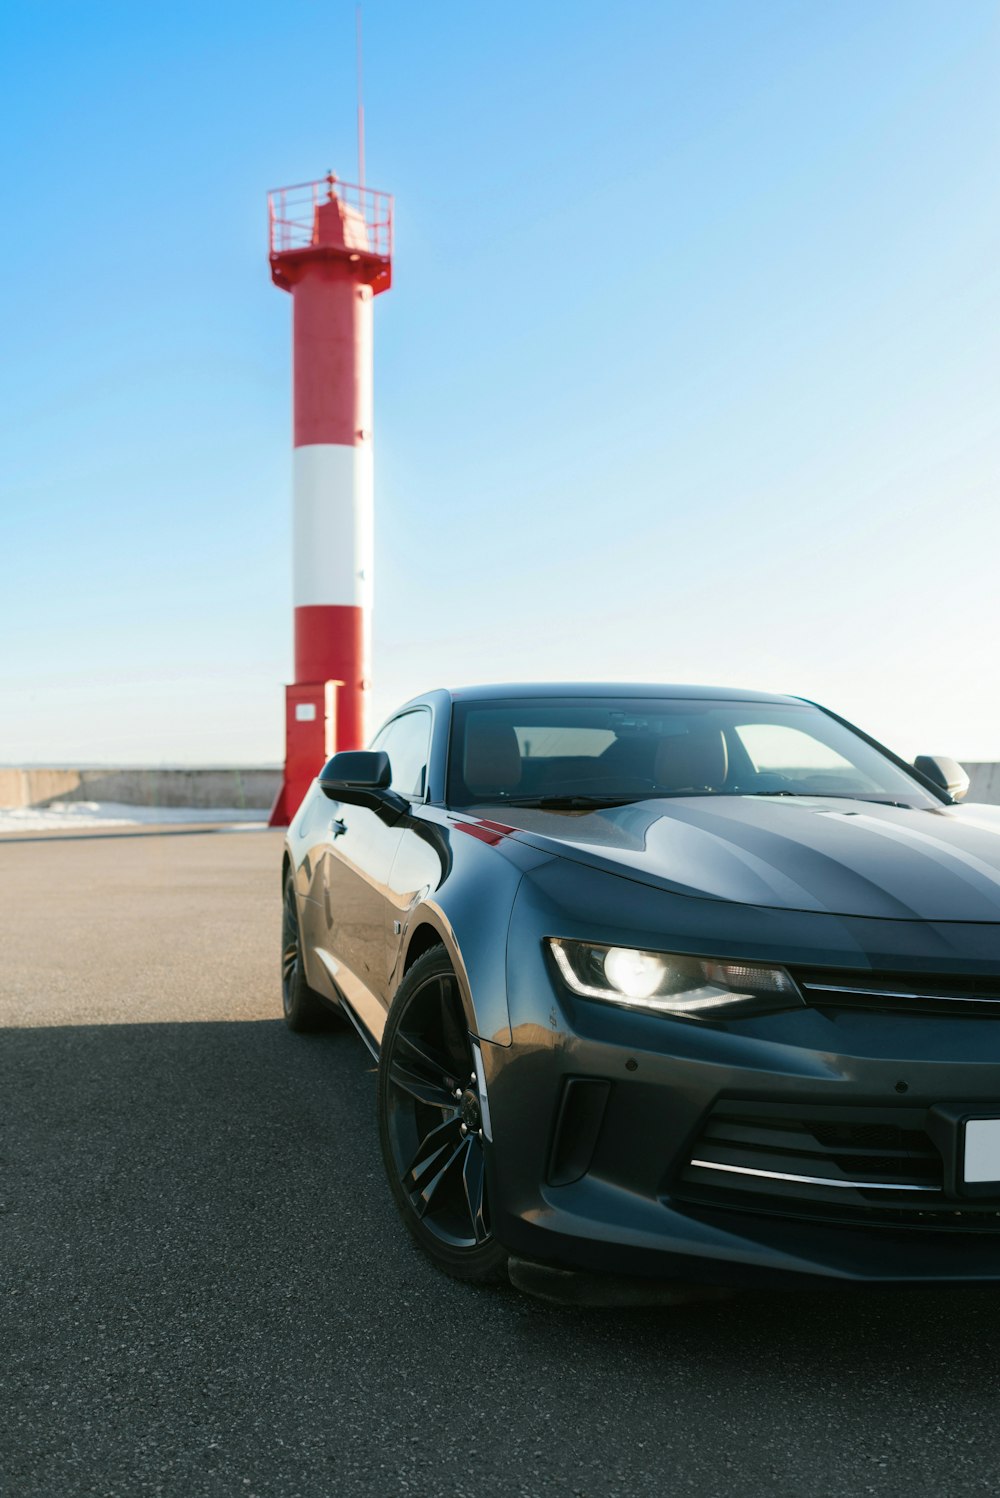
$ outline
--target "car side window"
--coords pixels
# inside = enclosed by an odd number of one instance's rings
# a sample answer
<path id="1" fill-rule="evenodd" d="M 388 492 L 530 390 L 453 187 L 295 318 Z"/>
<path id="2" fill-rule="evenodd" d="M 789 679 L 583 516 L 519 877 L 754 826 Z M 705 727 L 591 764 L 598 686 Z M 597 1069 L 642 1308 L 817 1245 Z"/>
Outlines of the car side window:
<path id="1" fill-rule="evenodd" d="M 426 787 L 430 734 L 430 713 L 422 708 L 404 714 L 390 721 L 376 736 L 371 745 L 372 750 L 383 750 L 388 754 L 391 768 L 390 788 L 402 795 L 412 797 L 423 796 Z"/>

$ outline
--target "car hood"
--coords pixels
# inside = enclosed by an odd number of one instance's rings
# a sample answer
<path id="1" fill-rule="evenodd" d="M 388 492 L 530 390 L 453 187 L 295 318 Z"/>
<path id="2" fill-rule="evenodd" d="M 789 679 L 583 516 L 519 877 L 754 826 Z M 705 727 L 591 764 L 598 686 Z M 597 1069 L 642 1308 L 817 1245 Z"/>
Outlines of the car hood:
<path id="1" fill-rule="evenodd" d="M 686 895 L 764 907 L 876 918 L 1000 923 L 1000 807 L 969 806 L 911 809 L 836 798 L 701 797 L 650 800 L 591 812 L 558 812 L 498 805 L 478 813 L 514 829 L 514 837 L 539 849 Z"/>

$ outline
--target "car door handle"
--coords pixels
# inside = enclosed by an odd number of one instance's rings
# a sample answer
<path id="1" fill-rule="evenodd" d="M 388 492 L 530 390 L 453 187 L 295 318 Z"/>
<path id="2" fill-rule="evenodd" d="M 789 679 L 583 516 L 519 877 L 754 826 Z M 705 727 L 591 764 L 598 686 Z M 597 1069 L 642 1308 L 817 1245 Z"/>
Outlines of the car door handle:
<path id="1" fill-rule="evenodd" d="M 331 820 L 330 825 L 330 834 L 335 839 L 347 831 L 347 824 L 341 819 L 336 818 Z"/>

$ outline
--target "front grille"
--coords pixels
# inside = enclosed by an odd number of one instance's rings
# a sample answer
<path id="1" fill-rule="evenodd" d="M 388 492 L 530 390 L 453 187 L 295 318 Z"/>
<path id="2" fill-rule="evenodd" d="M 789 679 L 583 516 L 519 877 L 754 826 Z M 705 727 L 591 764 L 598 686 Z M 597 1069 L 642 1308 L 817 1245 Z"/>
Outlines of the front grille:
<path id="1" fill-rule="evenodd" d="M 858 1008 L 1000 1018 L 1000 977 L 844 971 L 825 969 L 794 970 L 793 975 L 807 1002 L 818 1008 Z"/>
<path id="2" fill-rule="evenodd" d="M 890 1122 L 885 1108 L 832 1108 L 729 1102 L 718 1104 L 708 1117 L 669 1195 L 686 1203 L 843 1222 L 975 1231 L 1000 1231 L 1000 1200 L 958 1201 L 945 1193 L 943 1159 L 925 1130 L 926 1114 L 922 1109 L 893 1108 Z"/>

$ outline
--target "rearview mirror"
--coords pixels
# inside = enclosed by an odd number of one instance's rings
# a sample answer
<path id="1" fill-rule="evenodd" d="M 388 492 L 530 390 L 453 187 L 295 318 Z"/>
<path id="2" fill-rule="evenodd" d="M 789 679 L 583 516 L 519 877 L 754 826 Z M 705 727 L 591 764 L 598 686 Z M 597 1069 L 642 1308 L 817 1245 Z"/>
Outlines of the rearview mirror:
<path id="1" fill-rule="evenodd" d="M 952 757 L 936 755 L 919 755 L 914 762 L 914 767 L 936 785 L 947 792 L 955 802 L 960 801 L 967 794 L 970 784 L 969 776 Z"/>
<path id="2" fill-rule="evenodd" d="M 391 769 L 388 755 L 383 751 L 343 751 L 336 754 L 327 762 L 319 776 L 320 787 L 330 800 L 371 806 L 378 797 L 378 793 L 387 791 L 391 780 Z"/>

